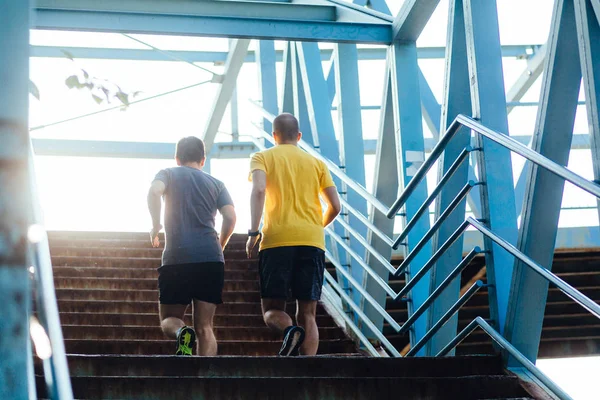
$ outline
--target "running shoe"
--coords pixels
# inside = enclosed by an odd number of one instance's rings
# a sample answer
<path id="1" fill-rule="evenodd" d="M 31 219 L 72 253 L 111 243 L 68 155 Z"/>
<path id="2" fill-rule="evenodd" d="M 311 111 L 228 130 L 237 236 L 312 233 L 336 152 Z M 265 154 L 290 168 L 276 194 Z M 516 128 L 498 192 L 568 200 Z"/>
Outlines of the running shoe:
<path id="1" fill-rule="evenodd" d="M 176 355 L 191 356 L 195 347 L 196 337 L 195 331 L 191 327 L 185 326 L 178 331 L 177 338 L 177 344 Z"/>
<path id="2" fill-rule="evenodd" d="M 284 338 L 282 346 L 279 352 L 279 356 L 295 356 L 299 355 L 299 350 L 304 340 L 305 336 L 305 332 L 303 328 L 298 326 L 291 326 L 286 329 L 284 334 Z"/>

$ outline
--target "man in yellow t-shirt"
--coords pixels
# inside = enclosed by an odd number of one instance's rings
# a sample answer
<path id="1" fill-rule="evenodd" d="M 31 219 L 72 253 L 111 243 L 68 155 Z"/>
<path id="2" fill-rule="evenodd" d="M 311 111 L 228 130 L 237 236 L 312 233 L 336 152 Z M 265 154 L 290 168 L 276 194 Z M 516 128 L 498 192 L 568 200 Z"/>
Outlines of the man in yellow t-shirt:
<path id="1" fill-rule="evenodd" d="M 273 120 L 273 136 L 277 145 L 271 149 L 257 153 L 252 157 L 250 171 L 253 185 L 251 197 L 251 224 L 246 250 L 250 259 L 260 236 L 259 226 L 264 211 L 265 215 L 259 257 L 259 269 L 263 315 L 265 323 L 272 329 L 282 334 L 284 338 L 279 355 L 286 356 L 301 355 L 315 355 L 318 349 L 319 335 L 316 320 L 316 310 L 321 294 L 325 264 L 324 252 L 325 248 L 324 227 L 330 224 L 339 213 L 341 208 L 337 190 L 328 169 L 324 163 L 308 154 L 297 146 L 301 136 L 297 119 L 291 114 L 283 113 Z M 297 300 L 296 327 L 285 309 L 286 301 L 290 297 Z M 323 213 L 320 195 L 328 206 Z"/>

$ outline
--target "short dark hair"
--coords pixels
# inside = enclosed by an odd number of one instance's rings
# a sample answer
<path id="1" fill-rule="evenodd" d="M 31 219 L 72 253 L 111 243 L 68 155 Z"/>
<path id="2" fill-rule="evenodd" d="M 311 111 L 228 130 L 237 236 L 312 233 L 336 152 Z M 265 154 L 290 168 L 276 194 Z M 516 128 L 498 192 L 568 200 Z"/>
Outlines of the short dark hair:
<path id="1" fill-rule="evenodd" d="M 176 146 L 176 156 L 180 161 L 181 163 L 196 162 L 201 162 L 205 157 L 205 147 L 204 142 L 200 139 L 194 136 L 184 137 L 185 138 L 180 139 Z"/>
<path id="2" fill-rule="evenodd" d="M 281 135 L 281 138 L 285 140 L 296 140 L 299 133 L 299 127 L 298 120 L 292 114 L 286 113 L 282 113 L 275 118 L 273 122 L 273 131 Z"/>

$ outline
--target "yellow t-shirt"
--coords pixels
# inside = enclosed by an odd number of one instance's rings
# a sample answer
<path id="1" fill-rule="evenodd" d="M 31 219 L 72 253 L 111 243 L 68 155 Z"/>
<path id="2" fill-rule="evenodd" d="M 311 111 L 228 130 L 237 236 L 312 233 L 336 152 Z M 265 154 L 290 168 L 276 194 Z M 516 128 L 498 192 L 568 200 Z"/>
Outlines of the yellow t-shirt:
<path id="1" fill-rule="evenodd" d="M 323 221 L 323 211 L 319 197 L 322 190 L 329 187 L 335 186 L 330 173 L 325 164 L 294 145 L 279 145 L 270 149 L 254 154 L 251 160 L 250 174 L 257 169 L 265 172 L 267 177 L 264 223 L 262 231 L 263 235 L 260 248 L 262 250 L 270 248 L 288 246 L 313 246 L 325 250 L 325 243 Z"/>

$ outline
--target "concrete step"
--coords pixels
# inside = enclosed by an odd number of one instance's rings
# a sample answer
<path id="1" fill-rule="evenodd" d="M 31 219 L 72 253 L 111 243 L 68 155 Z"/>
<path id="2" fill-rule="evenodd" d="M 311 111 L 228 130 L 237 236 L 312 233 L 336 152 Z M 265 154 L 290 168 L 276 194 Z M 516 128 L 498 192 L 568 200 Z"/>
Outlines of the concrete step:
<path id="1" fill-rule="evenodd" d="M 157 268 L 161 266 L 161 262 L 160 258 L 141 258 L 119 257 L 87 257 L 65 256 L 52 256 L 52 265 L 58 267 L 64 266 L 85 267 L 95 267 L 100 268 L 104 267 L 111 268 Z M 227 260 L 225 264 L 225 270 L 229 269 L 238 270 L 244 268 L 256 270 L 257 260 L 240 259 L 238 260 Z"/>
<path id="2" fill-rule="evenodd" d="M 158 301 L 140 301 L 136 302 L 126 301 L 113 301 L 109 300 L 101 301 L 71 300 L 58 300 L 58 307 L 60 312 L 97 313 L 149 314 L 158 312 Z M 233 314 L 238 315 L 242 314 L 257 315 L 261 315 L 261 305 L 257 302 L 249 303 L 227 303 L 219 305 L 216 311 L 216 315 L 229 315 Z M 328 315 L 321 304 L 317 308 L 318 315 Z M 289 311 L 293 313 L 295 309 L 288 302 Z"/>
<path id="3" fill-rule="evenodd" d="M 158 326 L 159 321 L 157 306 L 153 313 L 139 314 L 127 313 L 123 314 L 117 313 L 100 313 L 78 312 L 60 312 L 60 322 L 65 325 L 101 325 L 136 326 Z M 264 327 L 265 325 L 261 314 L 244 314 L 240 315 L 231 314 L 227 315 L 216 315 L 213 323 L 217 326 L 234 326 L 257 327 Z M 328 315 L 317 315 L 317 324 L 321 327 L 331 327 L 335 326 L 334 320 Z M 183 321 L 191 326 L 192 321 L 190 307 Z"/>
<path id="4" fill-rule="evenodd" d="M 68 359 L 70 374 L 77 377 L 92 376 L 133 376 L 224 377 L 229 376 L 244 377 L 364 377 L 457 377 L 475 375 L 499 375 L 504 372 L 501 359 L 496 356 L 473 356 L 453 358 L 407 358 L 401 359 L 361 357 L 297 357 L 293 358 L 279 357 L 243 357 L 235 356 L 201 357 L 108 355 L 69 355 Z"/>
<path id="5" fill-rule="evenodd" d="M 455 378 L 375 378 L 287 377 L 283 378 L 247 377 L 232 378 L 206 377 L 199 379 L 195 377 L 75 377 L 72 382 L 75 396 L 79 398 L 94 399 L 118 398 L 173 399 L 264 399 L 268 400 L 325 399 L 344 399 L 348 400 L 377 398 L 381 399 L 396 398 L 400 392 L 403 398 L 420 399 L 456 399 L 467 400 L 487 398 L 511 398 L 528 396 L 516 377 L 502 375 L 474 376 Z M 37 376 L 39 395 L 45 396 L 42 376 Z"/>
<path id="6" fill-rule="evenodd" d="M 93 289 L 56 289 L 57 300 L 104 300 L 127 301 L 157 301 L 159 297 L 158 290 L 133 290 Z M 260 291 L 226 291 L 222 293 L 224 303 L 255 302 L 260 302 Z"/>
<path id="7" fill-rule="evenodd" d="M 95 339 L 65 339 L 66 350 L 67 354 L 117 354 L 158 355 L 171 355 L 175 354 L 176 344 L 174 340 L 136 340 L 126 339 L 122 340 L 112 339 L 99 340 Z M 247 342 L 249 341 L 235 341 L 219 340 L 218 345 L 218 351 L 220 355 L 266 356 L 277 354 L 282 344 L 282 340 Z M 348 339 L 322 340 L 319 345 L 319 354 L 352 353 L 357 352 L 354 342 Z"/>
<path id="8" fill-rule="evenodd" d="M 158 273 L 156 268 L 129 268 L 87 267 L 53 267 L 54 277 L 95 277 L 99 278 L 104 277 L 114 278 L 147 279 L 158 279 Z M 258 279 L 258 275 L 257 268 L 247 267 L 243 267 L 237 270 L 229 269 L 225 270 L 225 280 L 232 280 L 237 279 L 246 280 Z"/>
<path id="9" fill-rule="evenodd" d="M 152 290 L 157 288 L 157 279 L 138 279 L 116 278 L 91 278 L 69 277 L 55 277 L 54 281 L 57 289 L 107 289 L 130 290 Z M 259 286 L 258 280 L 225 280 L 224 291 L 259 291 Z"/>
<path id="10" fill-rule="evenodd" d="M 63 334 L 66 339 L 99 339 L 106 340 L 110 339 L 127 340 L 163 340 L 167 339 L 161 330 L 157 323 L 151 326 L 113 326 L 109 325 L 101 326 L 71 325 L 63 325 Z M 216 325 L 214 329 L 215 335 L 218 341 L 246 341 L 250 342 L 273 341 L 281 340 L 282 338 L 280 334 L 275 333 L 263 323 L 263 327 L 239 326 L 222 326 Z M 335 327 L 319 327 L 319 335 L 321 340 L 344 339 L 347 338 L 341 328 Z"/>

